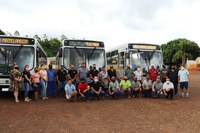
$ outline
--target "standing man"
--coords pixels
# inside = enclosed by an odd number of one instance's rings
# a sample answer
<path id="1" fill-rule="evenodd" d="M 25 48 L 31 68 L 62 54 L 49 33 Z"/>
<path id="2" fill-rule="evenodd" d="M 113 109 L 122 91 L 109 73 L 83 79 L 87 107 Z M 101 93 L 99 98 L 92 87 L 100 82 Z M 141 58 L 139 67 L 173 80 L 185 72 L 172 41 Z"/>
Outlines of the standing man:
<path id="1" fill-rule="evenodd" d="M 76 87 L 76 84 L 77 72 L 75 69 L 74 65 L 71 65 L 71 68 L 68 72 L 68 79 L 71 79 L 73 85 Z"/>
<path id="2" fill-rule="evenodd" d="M 123 78 L 125 75 L 125 70 L 123 69 L 123 65 L 121 64 L 120 63 L 119 68 L 116 73 L 117 74 L 117 78 L 118 82 L 122 82 L 120 81 L 124 79 Z"/>
<path id="3" fill-rule="evenodd" d="M 133 71 L 130 67 L 130 64 L 127 64 L 127 67 L 125 71 L 125 74 L 130 82 L 134 81 L 133 80 L 134 75 Z"/>
<path id="4" fill-rule="evenodd" d="M 67 81 L 67 72 L 64 68 L 64 65 L 61 65 L 61 67 L 57 72 L 56 79 L 58 84 L 57 95 L 58 96 L 60 96 L 60 92 L 62 97 L 64 95 L 64 91 L 65 85 Z"/>
<path id="5" fill-rule="evenodd" d="M 49 64 L 49 69 L 47 71 L 48 79 L 48 83 L 47 88 L 49 97 L 50 96 L 55 96 L 55 84 L 56 80 L 55 76 L 56 78 L 56 73 L 54 69 L 53 69 L 51 64 Z"/>
<path id="6" fill-rule="evenodd" d="M 89 72 L 89 71 L 86 67 L 86 63 L 82 63 L 82 65 L 78 70 L 78 78 L 80 83 L 80 79 L 84 79 L 85 82 L 87 82 L 87 77 L 89 76 L 87 76 Z"/>
<path id="7" fill-rule="evenodd" d="M 158 71 L 155 69 L 153 65 L 152 65 L 150 70 L 148 71 L 149 77 L 152 82 L 155 82 L 157 78 L 158 74 Z"/>
<path id="8" fill-rule="evenodd" d="M 96 66 L 97 65 L 93 64 L 92 69 L 90 71 L 90 76 L 91 80 L 94 80 L 94 77 L 98 77 L 99 79 L 100 75 L 99 77 L 99 72 L 100 71 L 96 70 Z"/>
<path id="9" fill-rule="evenodd" d="M 189 98 L 188 88 L 189 78 L 189 73 L 187 69 L 185 69 L 185 68 L 182 64 L 181 66 L 181 70 L 179 70 L 178 74 L 179 78 L 180 86 L 182 94 L 180 95 L 183 97 L 186 95 L 187 98 Z M 184 94 L 184 90 L 185 88 L 185 92 Z"/>
<path id="10" fill-rule="evenodd" d="M 173 92 L 174 88 L 172 81 L 171 83 L 169 78 L 167 78 L 165 83 L 163 85 L 163 92 L 167 99 L 170 98 L 172 101 L 173 96 Z"/>
<path id="11" fill-rule="evenodd" d="M 110 69 L 108 71 L 108 75 L 109 81 L 111 81 L 111 77 L 115 77 L 116 79 L 117 74 L 116 76 L 116 71 L 113 67 L 113 65 L 110 65 Z"/>
<path id="12" fill-rule="evenodd" d="M 106 79 L 108 78 L 108 74 L 106 70 L 105 66 L 103 66 L 99 75 L 100 75 L 101 82 L 105 81 L 103 80 Z"/>
<path id="13" fill-rule="evenodd" d="M 163 67 L 160 72 L 161 82 L 164 83 L 166 82 L 167 74 L 168 74 L 168 70 L 167 70 L 165 65 L 163 65 Z"/>
<path id="14" fill-rule="evenodd" d="M 48 99 L 47 95 L 46 94 L 47 87 L 48 77 L 46 69 L 46 65 L 41 65 L 41 70 L 39 72 L 41 80 L 40 84 L 41 82 L 41 89 L 42 99 L 44 100 Z"/>
<path id="15" fill-rule="evenodd" d="M 168 77 L 170 80 L 170 82 L 172 82 L 174 86 L 174 94 L 176 95 L 178 92 L 178 71 L 176 67 L 177 66 L 172 65 L 174 66 L 171 66 L 171 70 L 170 68 L 168 72 Z"/>

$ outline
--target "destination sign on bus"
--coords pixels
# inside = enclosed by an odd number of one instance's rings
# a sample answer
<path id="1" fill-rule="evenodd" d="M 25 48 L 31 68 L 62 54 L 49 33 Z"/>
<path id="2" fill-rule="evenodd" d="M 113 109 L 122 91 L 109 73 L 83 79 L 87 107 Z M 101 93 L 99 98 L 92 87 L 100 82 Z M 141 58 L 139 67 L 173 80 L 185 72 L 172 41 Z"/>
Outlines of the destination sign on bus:
<path id="1" fill-rule="evenodd" d="M 0 43 L 5 44 L 18 44 L 25 45 L 30 44 L 34 44 L 34 39 L 20 38 L 6 37 L 0 37 Z"/>
<path id="2" fill-rule="evenodd" d="M 140 45 L 133 44 L 128 46 L 130 47 L 128 48 L 133 49 L 143 49 L 150 50 L 154 50 L 158 49 L 157 46 L 153 45 L 144 45 L 140 44 Z"/>
<path id="3" fill-rule="evenodd" d="M 89 47 L 104 47 L 104 44 L 101 42 L 86 41 L 85 41 L 65 41 L 64 44 L 66 46 L 76 46 Z"/>

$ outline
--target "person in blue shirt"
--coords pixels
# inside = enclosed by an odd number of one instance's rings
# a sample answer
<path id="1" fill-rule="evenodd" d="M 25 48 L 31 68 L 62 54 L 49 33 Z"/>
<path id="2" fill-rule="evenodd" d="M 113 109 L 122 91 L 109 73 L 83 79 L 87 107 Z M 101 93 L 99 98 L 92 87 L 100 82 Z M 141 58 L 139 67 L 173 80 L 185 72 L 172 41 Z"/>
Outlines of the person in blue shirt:
<path id="1" fill-rule="evenodd" d="M 75 102 L 77 97 L 77 93 L 76 88 L 72 83 L 72 81 L 73 80 L 69 79 L 67 84 L 65 86 L 66 99 L 71 100 L 73 100 Z"/>
<path id="2" fill-rule="evenodd" d="M 56 77 L 56 73 L 54 69 L 53 69 L 51 64 L 49 64 L 49 69 L 47 70 L 48 80 L 47 86 L 48 96 L 55 96 L 55 89 Z"/>
<path id="3" fill-rule="evenodd" d="M 181 65 L 181 70 L 179 70 L 178 75 L 180 84 L 181 92 L 182 92 L 181 96 L 184 97 L 186 93 L 186 97 L 190 98 L 189 97 L 188 90 L 189 74 L 189 73 L 187 69 L 185 69 L 184 65 Z M 185 88 L 185 92 L 184 94 L 184 90 Z"/>

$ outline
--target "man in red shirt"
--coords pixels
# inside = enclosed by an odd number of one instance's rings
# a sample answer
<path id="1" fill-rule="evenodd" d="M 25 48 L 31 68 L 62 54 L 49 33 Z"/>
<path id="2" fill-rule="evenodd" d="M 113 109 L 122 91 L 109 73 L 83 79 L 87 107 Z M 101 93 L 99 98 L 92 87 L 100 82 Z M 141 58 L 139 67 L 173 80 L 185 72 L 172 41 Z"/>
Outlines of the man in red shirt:
<path id="1" fill-rule="evenodd" d="M 80 95 L 83 100 L 89 101 L 90 91 L 90 87 L 86 82 L 85 84 L 85 79 L 82 78 L 80 81 L 81 81 L 78 86 L 78 91 Z"/>
<path id="2" fill-rule="evenodd" d="M 153 65 L 152 67 L 151 65 L 151 68 L 148 72 L 150 79 L 152 82 L 156 81 L 158 74 L 157 68 L 156 70 Z"/>

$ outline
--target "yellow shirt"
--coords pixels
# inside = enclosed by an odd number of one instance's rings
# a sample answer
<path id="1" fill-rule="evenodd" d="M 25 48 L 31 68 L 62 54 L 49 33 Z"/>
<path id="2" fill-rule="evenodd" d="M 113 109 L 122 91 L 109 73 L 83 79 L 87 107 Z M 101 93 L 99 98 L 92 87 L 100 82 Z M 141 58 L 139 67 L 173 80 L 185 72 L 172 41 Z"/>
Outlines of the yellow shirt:
<path id="1" fill-rule="evenodd" d="M 121 85 L 122 89 L 126 89 L 131 87 L 131 83 L 128 79 L 127 81 L 123 80 L 120 82 L 120 87 Z"/>

